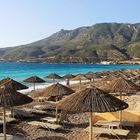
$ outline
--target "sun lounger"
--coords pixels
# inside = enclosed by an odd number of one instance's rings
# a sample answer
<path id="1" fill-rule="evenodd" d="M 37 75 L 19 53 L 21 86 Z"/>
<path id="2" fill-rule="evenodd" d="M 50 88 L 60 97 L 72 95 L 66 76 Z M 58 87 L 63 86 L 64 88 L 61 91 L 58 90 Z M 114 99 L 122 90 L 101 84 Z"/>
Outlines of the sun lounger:
<path id="1" fill-rule="evenodd" d="M 94 133 L 96 137 L 98 137 L 102 134 L 114 135 L 115 136 L 119 139 L 120 139 L 119 136 L 127 136 L 128 135 L 130 131 L 129 130 L 119 129 L 114 129 L 99 127 L 93 127 L 93 133 Z M 89 132 L 89 128 L 88 126 L 86 129 L 83 130 Z"/>
<path id="2" fill-rule="evenodd" d="M 36 109 L 24 108 L 24 110 L 30 113 L 35 114 L 40 114 L 41 115 L 46 114 L 46 111 L 38 110 Z"/>
<path id="3" fill-rule="evenodd" d="M 134 123 L 129 121 L 122 121 L 122 126 L 127 127 L 134 127 Z"/>
<path id="4" fill-rule="evenodd" d="M 40 120 L 45 121 L 51 123 L 56 123 L 56 118 L 50 117 L 47 117 L 43 118 Z"/>
<path id="5" fill-rule="evenodd" d="M 7 139 L 8 140 L 26 140 L 26 138 L 18 136 L 8 135 L 6 135 Z M 0 140 L 3 140 L 4 138 L 4 134 L 2 133 L 0 133 Z"/>
<path id="6" fill-rule="evenodd" d="M 6 118 L 6 123 L 8 123 L 16 121 L 16 119 L 14 118 Z M 3 121 L 4 120 L 0 119 L 0 125 L 3 125 Z"/>
<path id="7" fill-rule="evenodd" d="M 106 126 L 110 128 L 117 127 L 118 129 L 120 125 L 120 121 L 116 120 L 118 121 L 113 121 L 99 120 L 101 121 L 97 121 L 94 125 L 101 126 Z M 127 127 L 134 127 L 134 123 L 133 122 L 125 121 L 126 120 L 122 121 L 122 126 Z"/>
<path id="8" fill-rule="evenodd" d="M 41 110 L 54 110 L 55 109 L 55 105 L 53 104 L 47 104 L 46 102 L 46 105 L 37 105 L 33 107 L 34 109 Z"/>
<path id="9" fill-rule="evenodd" d="M 14 115 L 23 117 L 27 118 L 32 117 L 31 113 L 28 112 L 24 110 L 15 108 L 13 110 Z"/>
<path id="10" fill-rule="evenodd" d="M 36 121 L 30 121 L 32 122 L 28 122 L 28 124 L 33 125 L 39 126 L 47 129 L 51 129 L 54 130 L 62 128 L 62 127 L 63 126 L 49 123 L 47 123 Z"/>
<path id="11" fill-rule="evenodd" d="M 97 122 L 93 124 L 96 126 L 103 126 L 109 128 L 115 128 L 113 127 L 119 128 L 120 122 L 118 121 L 112 121 L 100 120 L 101 121 L 97 121 Z"/>

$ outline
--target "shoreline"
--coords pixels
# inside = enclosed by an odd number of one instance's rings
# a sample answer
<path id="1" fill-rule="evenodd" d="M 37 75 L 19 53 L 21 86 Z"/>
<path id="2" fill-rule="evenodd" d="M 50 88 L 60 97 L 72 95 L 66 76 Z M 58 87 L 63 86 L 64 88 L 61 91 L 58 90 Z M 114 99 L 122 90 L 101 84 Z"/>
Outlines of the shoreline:
<path id="1" fill-rule="evenodd" d="M 35 87 L 36 91 L 41 90 L 42 90 L 47 87 L 53 85 L 54 83 L 50 83 L 44 82 L 46 83 L 38 84 L 37 86 L 37 83 Z M 24 94 L 28 94 L 33 91 L 33 86 L 29 86 L 29 88 L 24 90 L 19 90 L 17 91 Z M 79 81 L 70 81 L 70 85 L 79 84 Z M 66 81 L 64 80 L 62 81 L 58 81 L 58 83 L 63 84 L 61 85 L 66 85 Z M 85 80 L 83 81 L 82 82 L 82 83 L 87 82 L 90 80 Z M 55 84 L 56 83 L 57 83 L 56 81 Z"/>
<path id="2" fill-rule="evenodd" d="M 41 90 L 53 84 L 58 82 L 59 83 L 63 85 L 66 85 L 66 80 L 60 80 L 62 81 L 58 81 L 50 83 L 47 82 L 47 81 L 44 83 L 39 84 L 41 83 L 37 84 L 39 83 L 36 83 L 36 87 L 35 85 L 37 91 L 40 90 Z M 126 72 L 127 70 L 128 72 L 132 71 L 130 72 L 135 71 L 140 69 L 123 69 L 121 70 L 106 70 L 94 73 L 97 74 L 95 73 L 99 74 L 97 73 L 103 73 L 100 75 L 104 74 L 103 75 L 106 73 L 112 72 L 113 71 L 117 71 L 115 72 L 120 71 Z M 20 92 L 24 94 L 28 94 L 33 91 L 33 85 L 31 84 L 27 85 L 29 84 L 25 84 L 30 88 L 23 90 L 17 90 Z M 79 81 L 71 81 L 70 79 L 70 87 L 75 85 L 79 85 Z M 80 81 L 83 83 L 87 83 L 91 80 L 84 80 Z M 96 81 L 98 79 L 94 79 L 96 83 Z"/>
<path id="3" fill-rule="evenodd" d="M 64 62 L 60 63 L 53 63 L 43 62 L 29 61 L 1 61 L 0 59 L 0 63 L 31 63 L 44 64 L 86 64 L 84 65 L 89 64 L 93 65 L 91 64 L 96 65 L 140 65 L 140 61 L 136 62 L 130 62 L 132 61 L 126 62 L 122 62 L 114 63 L 116 62 L 111 63 L 107 61 L 108 62 L 103 63 L 105 62 L 97 63 L 62 63 Z"/>

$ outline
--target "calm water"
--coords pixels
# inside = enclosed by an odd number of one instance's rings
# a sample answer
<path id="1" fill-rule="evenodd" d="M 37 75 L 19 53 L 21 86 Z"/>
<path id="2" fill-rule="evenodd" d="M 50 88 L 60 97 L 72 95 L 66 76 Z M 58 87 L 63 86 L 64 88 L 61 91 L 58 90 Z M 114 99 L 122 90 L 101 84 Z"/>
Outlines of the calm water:
<path id="1" fill-rule="evenodd" d="M 0 63 L 0 79 L 8 77 L 12 78 L 16 80 L 21 81 L 26 78 L 30 76 L 36 75 L 42 77 L 43 77 L 49 74 L 54 72 L 61 75 L 68 73 L 74 73 L 72 74 L 81 73 L 85 73 L 89 71 L 97 72 L 98 71 L 108 70 L 125 69 L 131 69 L 140 68 L 140 65 L 116 65 L 118 64 L 113 65 L 109 65 L 93 64 L 48 64 L 30 63 Z"/>

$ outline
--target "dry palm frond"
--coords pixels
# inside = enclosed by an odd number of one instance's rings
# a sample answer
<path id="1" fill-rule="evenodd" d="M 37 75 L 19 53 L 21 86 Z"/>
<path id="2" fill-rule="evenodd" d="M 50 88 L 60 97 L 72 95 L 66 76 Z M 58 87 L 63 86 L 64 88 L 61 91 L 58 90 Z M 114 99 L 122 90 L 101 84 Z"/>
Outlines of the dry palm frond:
<path id="1" fill-rule="evenodd" d="M 42 83 L 46 81 L 36 76 L 31 76 L 33 77 L 30 77 L 24 80 L 24 82 L 35 83 Z"/>
<path id="2" fill-rule="evenodd" d="M 57 105 L 58 108 L 67 112 L 72 113 L 92 112 L 112 112 L 120 110 L 122 110 L 128 107 L 128 104 L 109 94 L 95 87 L 89 87 L 83 90 L 73 94 L 60 101 Z"/>
<path id="3" fill-rule="evenodd" d="M 61 96 L 68 95 L 72 93 L 74 93 L 74 91 L 70 88 L 61 84 L 57 83 L 55 84 L 54 84 L 50 86 L 49 86 L 43 90 L 40 94 L 40 95 L 48 97 L 46 96 L 50 97 L 48 96 L 55 96 L 53 97 L 57 96 Z"/>
<path id="4" fill-rule="evenodd" d="M 33 101 L 32 98 L 29 97 L 25 95 L 20 93 L 13 89 L 10 85 L 5 85 L 7 86 L 1 86 L 0 89 L 0 106 L 3 107 L 8 107 L 17 106 L 29 103 Z"/>
<path id="5" fill-rule="evenodd" d="M 0 86 L 10 84 L 13 89 L 18 90 L 27 89 L 28 87 L 10 78 L 6 78 L 0 81 Z"/>

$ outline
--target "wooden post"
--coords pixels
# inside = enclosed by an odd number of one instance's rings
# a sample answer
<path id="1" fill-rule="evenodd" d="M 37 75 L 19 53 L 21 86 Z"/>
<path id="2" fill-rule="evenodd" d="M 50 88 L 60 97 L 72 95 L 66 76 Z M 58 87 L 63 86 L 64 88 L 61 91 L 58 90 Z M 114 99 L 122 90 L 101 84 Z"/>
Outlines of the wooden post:
<path id="1" fill-rule="evenodd" d="M 123 110 L 119 111 L 119 116 L 120 124 L 120 128 L 122 128 L 122 111 Z M 122 100 L 122 92 L 120 92 L 120 100 Z"/>
<path id="2" fill-rule="evenodd" d="M 35 83 L 34 81 L 33 89 L 35 92 Z"/>
<path id="3" fill-rule="evenodd" d="M 93 124 L 92 117 L 92 112 L 90 112 L 89 115 L 89 140 L 92 140 L 92 130 L 93 126 L 92 128 Z"/>
<path id="4" fill-rule="evenodd" d="M 81 79 L 80 81 L 80 86 L 81 84 Z"/>
<path id="5" fill-rule="evenodd" d="M 3 130 L 4 136 L 4 140 L 7 140 L 6 135 L 6 111 L 4 106 L 3 109 L 3 122 L 4 120 L 3 125 Z"/>
<path id="6" fill-rule="evenodd" d="M 58 124 L 58 109 L 56 104 L 56 124 L 57 122 Z M 58 100 L 56 96 L 56 103 L 57 103 Z"/>
<path id="7" fill-rule="evenodd" d="M 35 83 L 34 81 L 33 90 L 33 98 L 35 98 Z"/>
<path id="8" fill-rule="evenodd" d="M 79 82 L 79 90 L 81 90 L 81 79 Z"/>

